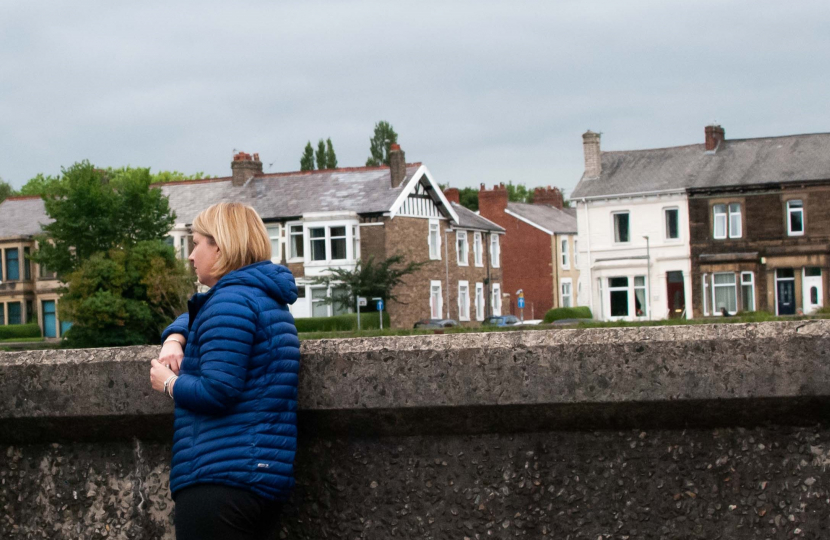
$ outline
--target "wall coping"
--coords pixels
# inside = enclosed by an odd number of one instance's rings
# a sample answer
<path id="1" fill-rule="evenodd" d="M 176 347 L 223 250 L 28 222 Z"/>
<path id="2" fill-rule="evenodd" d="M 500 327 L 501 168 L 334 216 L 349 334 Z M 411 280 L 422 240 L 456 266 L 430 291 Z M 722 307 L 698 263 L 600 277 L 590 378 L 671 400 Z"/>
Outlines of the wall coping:
<path id="1" fill-rule="evenodd" d="M 409 434 L 447 432 L 496 432 L 551 429 L 614 429 L 629 426 L 669 426 L 757 424 L 767 422 L 810 423 L 819 421 L 830 408 L 830 320 L 731 324 L 521 331 L 303 341 L 300 380 L 300 427 L 307 433 L 334 431 L 351 434 Z M 0 353 L 0 439 L 10 441 L 93 437 L 168 436 L 172 425 L 172 402 L 149 387 L 149 361 L 158 354 L 159 347 L 126 347 L 122 348 L 41 350 Z"/>

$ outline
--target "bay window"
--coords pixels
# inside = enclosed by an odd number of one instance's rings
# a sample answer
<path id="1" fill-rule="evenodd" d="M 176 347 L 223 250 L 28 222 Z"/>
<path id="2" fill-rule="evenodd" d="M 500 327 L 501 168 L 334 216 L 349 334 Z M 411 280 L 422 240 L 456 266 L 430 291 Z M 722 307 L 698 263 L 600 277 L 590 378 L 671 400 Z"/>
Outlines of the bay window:
<path id="1" fill-rule="evenodd" d="M 646 276 L 621 277 L 610 277 L 607 282 L 609 295 L 610 313 L 610 317 L 646 317 L 648 314 L 648 304 Z M 602 288 L 600 283 L 600 294 L 602 294 Z"/>
<path id="2" fill-rule="evenodd" d="M 731 315 L 737 314 L 737 294 L 735 274 L 731 272 L 726 273 L 714 273 L 713 278 L 714 314 L 722 314 L 724 309 Z"/>
<path id="3" fill-rule="evenodd" d="M 346 247 L 346 226 L 329 227 L 330 237 L 330 252 L 331 260 L 343 260 L 347 258 Z"/>

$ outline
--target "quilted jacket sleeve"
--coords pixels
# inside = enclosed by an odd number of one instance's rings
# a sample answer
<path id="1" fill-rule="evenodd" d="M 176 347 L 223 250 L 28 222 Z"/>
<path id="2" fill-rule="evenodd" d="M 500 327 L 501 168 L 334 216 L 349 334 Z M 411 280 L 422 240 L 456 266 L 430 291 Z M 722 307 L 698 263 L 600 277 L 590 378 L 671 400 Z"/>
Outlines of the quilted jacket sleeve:
<path id="1" fill-rule="evenodd" d="M 245 299 L 233 294 L 224 294 L 215 298 L 205 315 L 205 322 L 200 325 L 199 352 L 200 375 L 183 374 L 176 380 L 173 392 L 176 404 L 186 409 L 205 414 L 221 414 L 234 404 L 244 388 L 248 373 L 248 368 L 257 327 L 257 316 L 254 310 Z"/>
<path id="2" fill-rule="evenodd" d="M 186 340 L 188 336 L 189 314 L 185 312 L 166 328 L 162 334 L 162 343 L 166 340 L 169 335 L 174 334 L 183 334 Z"/>

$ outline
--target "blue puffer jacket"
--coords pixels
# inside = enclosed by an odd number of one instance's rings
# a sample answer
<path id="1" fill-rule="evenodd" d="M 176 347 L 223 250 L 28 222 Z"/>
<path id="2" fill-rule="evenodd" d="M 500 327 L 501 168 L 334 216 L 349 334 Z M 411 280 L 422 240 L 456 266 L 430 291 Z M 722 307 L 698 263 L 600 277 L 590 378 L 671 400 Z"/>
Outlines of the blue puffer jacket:
<path id="1" fill-rule="evenodd" d="M 296 449 L 296 424 L 299 360 L 299 343 L 293 317 L 286 306 L 297 299 L 297 288 L 292 274 L 287 268 L 265 261 L 241 268 L 223 276 L 209 292 L 194 295 L 189 302 L 189 313 L 181 316 L 163 332 L 163 340 L 173 333 L 180 333 L 188 337 L 179 376 L 174 386 L 175 415 L 170 488 L 173 494 L 185 487 L 200 483 L 214 483 L 249 489 L 267 499 L 286 500 L 294 485 L 293 465 Z"/>

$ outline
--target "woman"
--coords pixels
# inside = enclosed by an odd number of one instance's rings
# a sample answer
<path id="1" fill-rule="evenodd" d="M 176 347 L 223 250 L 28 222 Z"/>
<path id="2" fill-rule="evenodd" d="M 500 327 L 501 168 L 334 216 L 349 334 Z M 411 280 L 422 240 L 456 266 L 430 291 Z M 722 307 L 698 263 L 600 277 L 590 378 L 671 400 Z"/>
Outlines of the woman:
<path id="1" fill-rule="evenodd" d="M 194 295 L 187 304 L 189 309 L 164 331 L 162 351 L 158 360 L 153 360 L 150 374 L 153 388 L 170 396 L 175 401 L 175 415 L 170 487 L 176 505 L 175 520 L 177 540 L 276 538 L 281 503 L 287 499 L 294 485 L 293 464 L 296 448 L 296 425 L 299 343 L 293 318 L 286 306 L 297 300 L 297 288 L 289 269 L 271 263 L 271 244 L 264 224 L 254 209 L 239 203 L 218 203 L 201 212 L 192 223 L 194 247 L 190 256 L 200 283 L 210 287 L 209 292 Z"/>

